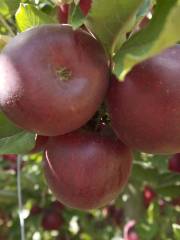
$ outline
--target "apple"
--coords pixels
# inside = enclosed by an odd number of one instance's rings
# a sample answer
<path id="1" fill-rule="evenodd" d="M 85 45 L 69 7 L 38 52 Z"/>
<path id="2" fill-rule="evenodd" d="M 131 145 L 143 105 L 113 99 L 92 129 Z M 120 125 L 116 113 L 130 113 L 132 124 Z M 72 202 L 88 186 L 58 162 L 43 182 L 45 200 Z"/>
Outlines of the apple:
<path id="1" fill-rule="evenodd" d="M 11 120 L 17 125 L 29 131 L 35 132 L 39 135 L 48 136 L 54 136 L 64 134 L 70 132 L 79 128 L 87 122 L 95 113 L 103 101 L 107 91 L 109 83 L 109 75 L 108 62 L 103 48 L 99 42 L 88 33 L 80 29 L 74 31 L 70 25 L 47 25 L 39 26 L 19 34 L 8 43 L 0 55 L 0 107 Z"/>
<path id="2" fill-rule="evenodd" d="M 63 222 L 63 220 L 59 214 L 60 213 L 54 212 L 56 211 L 51 211 L 47 210 L 43 215 L 41 224 L 44 230 L 50 231 L 53 230 L 57 230 L 62 226 Z"/>
<path id="3" fill-rule="evenodd" d="M 124 186 L 127 182 L 130 173 L 132 162 L 132 155 L 130 149 L 120 142 L 119 140 L 107 137 L 102 137 L 96 133 L 88 132 L 82 132 L 78 131 L 61 136 L 50 138 L 46 150 L 44 158 L 44 169 L 47 182 L 50 188 L 58 200 L 67 206 L 83 210 L 87 210 L 102 207 L 118 196 Z"/>
<path id="4" fill-rule="evenodd" d="M 87 15 L 91 7 L 92 1 L 93 0 L 80 0 L 79 4 L 80 8 L 82 11 L 85 17 Z"/>
<path id="5" fill-rule="evenodd" d="M 68 23 L 69 6 L 68 4 L 63 4 L 57 7 L 58 14 L 56 15 L 58 15 L 58 19 L 60 23 L 64 23 L 64 24 Z"/>
<path id="6" fill-rule="evenodd" d="M 152 187 L 148 186 L 145 186 L 143 190 L 143 195 L 144 205 L 147 209 L 156 196 L 156 194 L 154 190 L 153 191 Z"/>
<path id="7" fill-rule="evenodd" d="M 117 208 L 114 204 L 112 205 L 107 206 L 105 209 L 103 209 L 108 220 L 111 220 L 114 224 L 119 225 L 121 225 L 123 221 L 124 216 L 124 212 L 122 208 Z"/>
<path id="8" fill-rule="evenodd" d="M 49 138 L 48 136 L 44 136 L 38 135 L 36 133 L 35 140 L 35 144 L 34 148 L 28 153 L 32 154 L 36 153 L 41 152 L 46 149 L 45 148 L 45 147 L 47 143 Z"/>
<path id="9" fill-rule="evenodd" d="M 42 212 L 42 208 L 37 204 L 35 204 L 31 207 L 30 211 L 30 215 L 38 215 Z"/>
<path id="10" fill-rule="evenodd" d="M 169 159 L 168 165 L 168 169 L 173 172 L 180 173 L 180 153 L 178 153 L 174 155 Z"/>
<path id="11" fill-rule="evenodd" d="M 158 55 L 139 64 L 132 69 L 123 82 L 118 82 L 116 78 L 112 77 L 110 89 L 108 96 L 108 107 L 111 119 L 112 127 L 120 140 L 130 147 L 147 153 L 164 154 L 177 153 L 180 149 L 180 80 L 180 45 L 175 45 Z"/>
<path id="12" fill-rule="evenodd" d="M 58 201 L 53 201 L 50 206 L 51 209 L 58 212 L 63 212 L 61 211 L 65 208 L 64 205 L 63 205 Z"/>
<path id="13" fill-rule="evenodd" d="M 180 208 L 180 197 L 179 197 L 172 199 L 172 205 L 176 207 L 177 206 L 179 206 Z"/>
<path id="14" fill-rule="evenodd" d="M 2 159 L 4 160 L 6 164 L 3 168 L 5 169 L 3 170 L 9 170 L 7 171 L 11 170 L 15 172 L 16 174 L 17 170 L 17 155 L 15 154 L 4 154 L 3 156 L 2 154 Z M 23 160 L 21 163 L 21 170 L 23 167 L 25 162 Z"/>

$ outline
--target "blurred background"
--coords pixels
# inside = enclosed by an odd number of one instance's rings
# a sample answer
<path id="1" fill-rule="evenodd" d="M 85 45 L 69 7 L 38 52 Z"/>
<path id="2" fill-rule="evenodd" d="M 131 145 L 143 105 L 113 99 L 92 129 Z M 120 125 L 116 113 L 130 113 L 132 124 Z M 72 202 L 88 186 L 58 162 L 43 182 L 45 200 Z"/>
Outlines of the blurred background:
<path id="1" fill-rule="evenodd" d="M 68 208 L 59 203 L 50 192 L 45 182 L 42 170 L 42 154 L 23 155 L 21 166 L 21 178 L 23 205 L 23 216 L 25 220 L 25 229 L 26 239 L 39 240 L 113 240 L 118 240 L 122 239 L 129 240 L 180 240 L 180 177 L 178 165 L 180 159 L 178 155 L 172 158 L 169 156 L 155 156 L 142 153 L 136 153 L 133 166 L 132 173 L 127 186 L 116 201 L 101 209 L 85 212 L 80 211 Z M 17 155 L 2 155 L 0 158 L 0 240 L 9 240 L 20 239 L 20 228 L 18 212 L 17 183 Z"/>

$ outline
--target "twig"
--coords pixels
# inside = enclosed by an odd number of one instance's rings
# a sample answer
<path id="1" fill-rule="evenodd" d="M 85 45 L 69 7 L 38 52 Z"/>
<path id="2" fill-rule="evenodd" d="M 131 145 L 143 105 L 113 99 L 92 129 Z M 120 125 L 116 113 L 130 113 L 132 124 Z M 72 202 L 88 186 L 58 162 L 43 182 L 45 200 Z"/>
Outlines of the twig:
<path id="1" fill-rule="evenodd" d="M 8 31 L 10 34 L 10 36 L 14 37 L 15 35 L 15 34 L 7 22 L 1 14 L 0 15 L 0 21 Z"/>
<path id="2" fill-rule="evenodd" d="M 22 198 L 21 181 L 21 163 L 22 159 L 21 155 L 18 155 L 17 162 L 17 188 L 18 198 L 19 214 L 20 225 L 21 233 L 21 240 L 25 240 L 25 227 L 23 213 L 23 207 Z"/>

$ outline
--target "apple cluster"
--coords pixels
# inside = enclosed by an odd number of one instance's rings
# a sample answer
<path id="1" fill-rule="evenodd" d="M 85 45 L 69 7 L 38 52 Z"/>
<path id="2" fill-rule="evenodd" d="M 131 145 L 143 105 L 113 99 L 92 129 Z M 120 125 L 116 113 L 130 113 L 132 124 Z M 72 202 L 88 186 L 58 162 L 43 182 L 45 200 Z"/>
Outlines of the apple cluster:
<path id="1" fill-rule="evenodd" d="M 36 145 L 32 152 L 44 150 L 43 166 L 48 185 L 58 200 L 67 206 L 84 210 L 102 207 L 117 197 L 127 182 L 132 167 L 132 150 L 138 150 L 150 153 L 172 154 L 178 152 L 180 147 L 180 83 L 179 79 L 180 73 L 180 46 L 176 45 L 160 54 L 135 66 L 123 82 L 119 82 L 111 72 L 109 60 L 101 44 L 89 33 L 81 29 L 73 30 L 70 25 L 52 25 L 39 26 L 21 33 L 8 43 L 0 55 L 0 107 L 10 120 L 23 129 L 37 134 Z M 98 110 L 103 102 L 106 102 L 112 128 L 115 134 L 109 135 L 87 131 L 83 128 Z"/>

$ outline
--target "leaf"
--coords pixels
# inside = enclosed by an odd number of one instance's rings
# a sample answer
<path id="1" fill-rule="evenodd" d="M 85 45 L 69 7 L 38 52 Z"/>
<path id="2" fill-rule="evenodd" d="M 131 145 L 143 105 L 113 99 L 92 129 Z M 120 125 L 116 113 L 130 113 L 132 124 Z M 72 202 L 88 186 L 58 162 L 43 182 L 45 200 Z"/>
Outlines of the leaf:
<path id="1" fill-rule="evenodd" d="M 180 225 L 176 224 L 173 224 L 172 226 L 175 239 L 175 240 L 179 240 L 180 238 Z"/>
<path id="2" fill-rule="evenodd" d="M 3 14 L 1 15 L 6 16 L 10 14 L 9 9 L 5 1 L 6 0 L 2 1 L 2 0 L 0 2 L 0 14 Z"/>
<path id="3" fill-rule="evenodd" d="M 144 3 L 142 5 L 139 9 L 136 16 L 138 17 L 136 18 L 139 18 L 145 16 L 146 16 L 146 15 L 149 11 L 150 10 L 150 6 L 154 5 L 153 4 L 153 2 L 152 4 L 153 0 L 144 0 Z"/>
<path id="4" fill-rule="evenodd" d="M 168 197 L 175 198 L 180 196 L 180 186 L 170 185 L 169 186 L 161 187 L 157 187 L 156 189 L 158 193 L 164 197 Z"/>
<path id="5" fill-rule="evenodd" d="M 141 224 L 138 224 L 136 228 L 139 234 L 141 240 L 153 240 L 158 232 L 158 225 L 156 223 L 152 224 L 150 224 L 142 222 Z"/>
<path id="6" fill-rule="evenodd" d="M 83 25 L 85 18 L 80 9 L 79 5 L 75 5 L 75 7 L 74 7 L 70 16 L 69 24 L 70 23 L 72 25 L 73 29 L 77 29 L 78 28 L 82 25 Z"/>
<path id="7" fill-rule="evenodd" d="M 134 22 L 137 11 L 141 5 L 145 0 L 127 0 L 129 1 L 121 0 L 94 0 L 92 3 L 91 9 L 86 19 L 85 24 L 92 32 L 101 42 L 107 51 L 112 54 L 114 50 L 120 46 L 124 42 L 126 38 L 126 34 L 131 28 Z"/>
<path id="8" fill-rule="evenodd" d="M 14 135 L 7 137 L 1 138 L 0 141 L 0 154 L 24 154 L 29 152 L 34 147 L 35 143 L 35 135 L 34 133 L 30 133 L 25 131 L 22 131 Z"/>
<path id="9" fill-rule="evenodd" d="M 46 24 L 55 23 L 55 20 L 39 10 L 32 5 L 30 4 L 25 4 L 21 3 L 19 8 L 16 13 L 16 20 L 17 26 L 20 31 L 24 31 L 28 29 L 39 25 Z"/>
<path id="10" fill-rule="evenodd" d="M 19 0 L 12 0 L 14 1 L 10 0 L 4 0 L 4 1 L 8 7 L 9 9 L 9 13 L 12 15 L 14 15 L 19 5 Z"/>
<path id="11" fill-rule="evenodd" d="M 0 112 L 0 138 L 4 138 L 10 136 L 11 136 L 22 131 L 23 130 L 19 128 L 6 117 L 4 113 Z"/>
<path id="12" fill-rule="evenodd" d="M 142 30 L 131 37 L 122 47 L 114 57 L 114 67 L 113 71 L 118 78 L 122 80 L 125 76 L 132 68 L 136 64 L 159 53 L 165 49 L 177 43 L 180 39 L 179 17 L 180 13 L 180 2 L 177 0 L 159 0 L 155 9 L 154 15 L 148 26 Z"/>
<path id="13" fill-rule="evenodd" d="M 152 168 L 146 167 L 144 167 L 139 164 L 134 163 L 133 166 L 131 177 L 133 180 L 142 182 L 142 181 L 144 182 L 145 181 L 149 183 L 150 184 L 156 184 L 158 183 L 158 179 L 159 175 L 157 170 Z"/>

